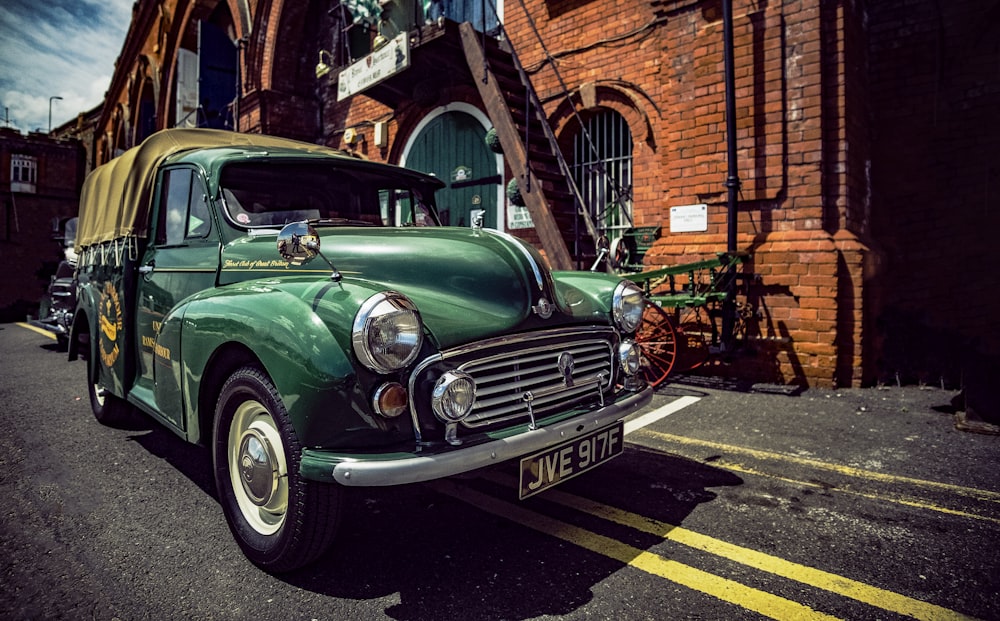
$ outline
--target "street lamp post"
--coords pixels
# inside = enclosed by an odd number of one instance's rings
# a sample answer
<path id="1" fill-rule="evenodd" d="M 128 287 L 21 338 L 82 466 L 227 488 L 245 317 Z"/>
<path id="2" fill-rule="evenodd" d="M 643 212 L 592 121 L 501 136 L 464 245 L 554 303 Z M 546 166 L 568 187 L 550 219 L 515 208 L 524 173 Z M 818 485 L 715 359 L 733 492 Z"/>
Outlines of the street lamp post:
<path id="1" fill-rule="evenodd" d="M 60 100 L 64 99 L 60 96 L 53 96 L 49 98 L 49 114 L 48 133 L 51 134 L 52 124 L 52 104 L 53 100 Z"/>

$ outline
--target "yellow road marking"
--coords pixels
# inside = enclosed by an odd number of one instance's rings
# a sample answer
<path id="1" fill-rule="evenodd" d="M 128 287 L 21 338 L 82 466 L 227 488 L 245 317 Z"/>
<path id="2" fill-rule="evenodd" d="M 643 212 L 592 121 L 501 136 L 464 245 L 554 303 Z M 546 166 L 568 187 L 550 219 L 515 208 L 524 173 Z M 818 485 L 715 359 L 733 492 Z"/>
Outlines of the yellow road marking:
<path id="1" fill-rule="evenodd" d="M 16 322 L 15 325 L 25 328 L 48 337 L 52 340 L 57 340 L 55 334 L 51 332 L 24 322 Z"/>
<path id="2" fill-rule="evenodd" d="M 951 515 L 996 523 L 1000 525 L 1000 519 L 945 507 L 920 499 L 899 495 L 869 493 L 842 487 L 823 485 L 815 482 L 798 480 L 767 473 L 725 460 L 713 460 L 712 465 L 717 467 L 736 472 L 778 480 L 795 485 L 813 487 L 879 501 L 886 501 L 914 508 L 934 511 Z"/>
<path id="3" fill-rule="evenodd" d="M 713 449 L 730 453 L 741 454 L 764 460 L 777 460 L 833 472 L 847 476 L 896 484 L 906 484 L 924 488 L 940 490 L 990 502 L 1000 502 L 1000 492 L 979 489 L 866 470 L 782 453 L 772 452 L 690 438 L 644 429 L 644 432 L 670 442 Z"/>
<path id="4" fill-rule="evenodd" d="M 799 603 L 742 584 L 628 545 L 608 537 L 550 518 L 513 504 L 459 485 L 449 480 L 438 480 L 425 484 L 437 491 L 499 516 L 662 578 L 774 619 L 788 620 L 837 619 Z"/>
<path id="5" fill-rule="evenodd" d="M 970 618 L 952 610 L 834 574 L 723 541 L 680 527 L 557 490 L 548 490 L 539 498 L 622 525 L 770 573 L 892 612 L 929 621 Z M 486 478 L 513 488 L 515 483 L 512 477 L 489 473 Z"/>

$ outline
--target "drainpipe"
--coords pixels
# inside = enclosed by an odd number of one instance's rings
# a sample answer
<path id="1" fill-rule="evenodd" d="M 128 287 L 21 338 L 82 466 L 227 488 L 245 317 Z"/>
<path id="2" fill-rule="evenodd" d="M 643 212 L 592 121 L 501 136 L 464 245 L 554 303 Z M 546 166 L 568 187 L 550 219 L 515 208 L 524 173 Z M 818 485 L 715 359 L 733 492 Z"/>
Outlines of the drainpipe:
<path id="1" fill-rule="evenodd" d="M 722 0 L 724 47 L 724 69 L 727 153 L 727 176 L 725 184 L 727 188 L 727 253 L 734 255 L 737 251 L 738 209 L 737 198 L 740 186 L 736 158 L 736 119 L 733 33 L 732 0 Z M 733 332 L 736 308 L 735 292 L 736 280 L 735 267 L 726 274 L 726 296 L 723 302 L 722 325 L 722 347 L 725 352 L 732 349 L 734 337 Z"/>

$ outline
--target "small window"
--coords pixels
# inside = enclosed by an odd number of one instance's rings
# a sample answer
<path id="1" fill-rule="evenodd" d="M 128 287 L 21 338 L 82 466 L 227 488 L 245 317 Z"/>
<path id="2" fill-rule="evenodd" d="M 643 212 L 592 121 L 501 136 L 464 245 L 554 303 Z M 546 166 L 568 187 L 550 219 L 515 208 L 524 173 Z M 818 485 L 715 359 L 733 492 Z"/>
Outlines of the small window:
<path id="1" fill-rule="evenodd" d="M 11 192 L 36 193 L 37 175 L 37 158 L 33 156 L 16 154 L 11 155 Z"/>
<path id="2" fill-rule="evenodd" d="M 157 243 L 161 245 L 179 245 L 189 239 L 206 237 L 211 230 L 211 218 L 206 197 L 192 170 L 183 168 L 166 171 L 163 176 Z"/>

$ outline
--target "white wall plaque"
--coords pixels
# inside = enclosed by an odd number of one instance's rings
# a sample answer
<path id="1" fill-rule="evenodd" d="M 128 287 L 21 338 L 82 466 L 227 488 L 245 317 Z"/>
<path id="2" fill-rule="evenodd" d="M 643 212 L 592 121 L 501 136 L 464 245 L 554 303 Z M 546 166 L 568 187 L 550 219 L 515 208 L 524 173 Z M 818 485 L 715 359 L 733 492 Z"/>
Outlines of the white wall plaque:
<path id="1" fill-rule="evenodd" d="M 703 232 L 708 230 L 707 204 L 699 204 L 697 205 L 692 205 L 673 207 L 670 210 L 670 233 L 696 232 Z"/>

